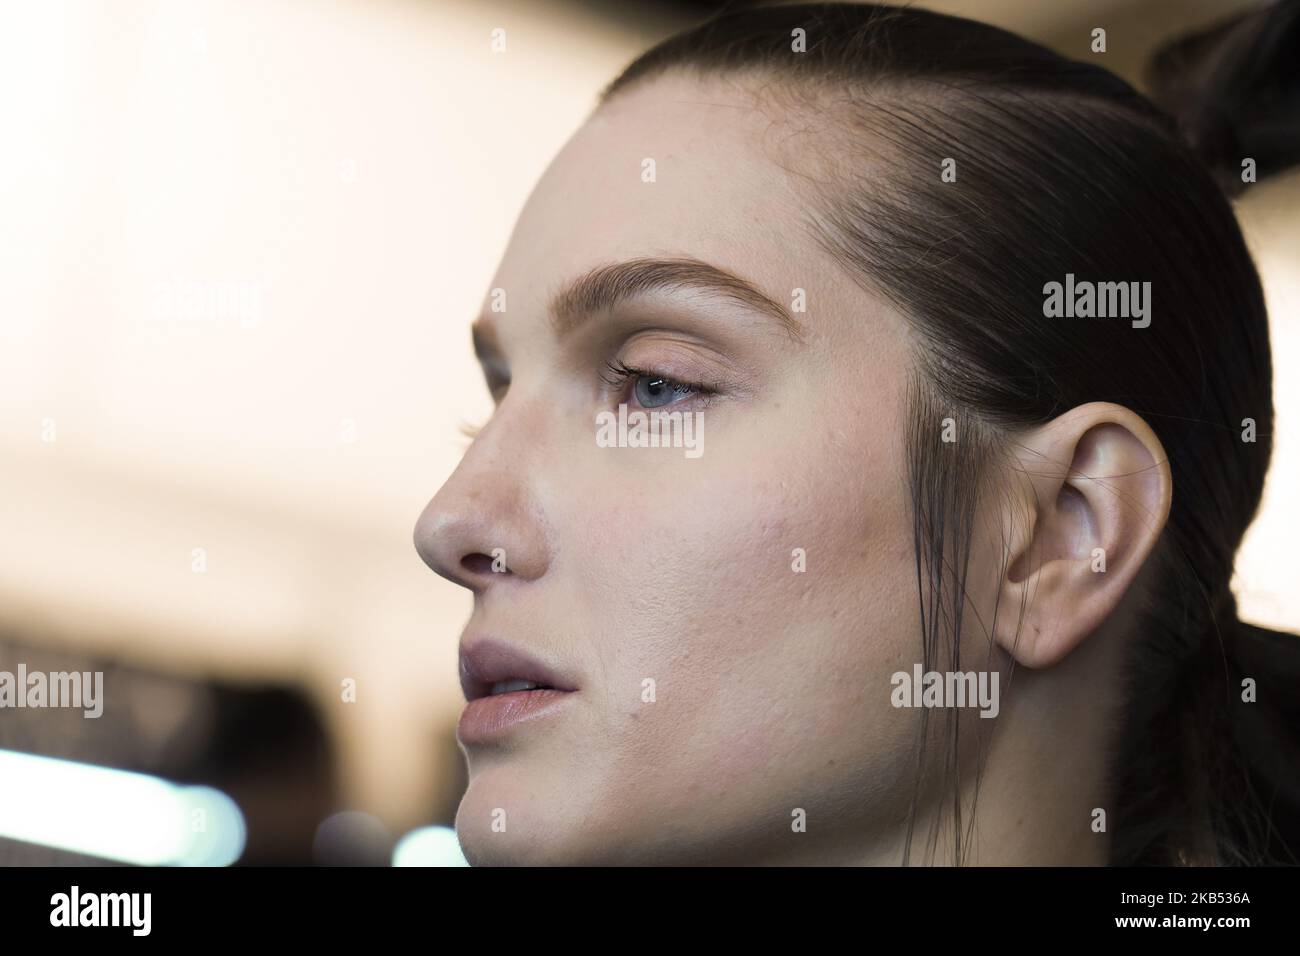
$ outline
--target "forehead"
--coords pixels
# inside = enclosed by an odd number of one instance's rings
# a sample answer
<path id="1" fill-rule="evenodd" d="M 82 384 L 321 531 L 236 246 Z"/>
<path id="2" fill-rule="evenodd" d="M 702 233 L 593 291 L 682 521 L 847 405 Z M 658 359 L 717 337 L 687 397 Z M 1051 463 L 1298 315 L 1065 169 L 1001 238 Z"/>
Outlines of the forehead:
<path id="1" fill-rule="evenodd" d="M 806 202 L 781 157 L 798 151 L 799 128 L 736 82 L 669 74 L 626 89 L 594 113 L 553 160 L 522 211 L 493 285 L 508 289 L 513 307 L 522 298 L 530 310 L 541 307 L 563 280 L 598 265 L 641 256 L 691 256 L 741 275 L 778 301 L 789 301 L 792 290 L 828 282 L 834 266 L 808 232 Z"/>

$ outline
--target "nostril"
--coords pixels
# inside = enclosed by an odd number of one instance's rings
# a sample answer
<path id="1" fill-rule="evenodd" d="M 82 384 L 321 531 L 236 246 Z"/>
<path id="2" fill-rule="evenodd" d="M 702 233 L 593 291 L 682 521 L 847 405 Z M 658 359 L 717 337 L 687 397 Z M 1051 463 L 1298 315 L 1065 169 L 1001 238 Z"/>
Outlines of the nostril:
<path id="1" fill-rule="evenodd" d="M 462 557 L 461 562 L 462 567 L 469 572 L 476 575 L 485 575 L 492 572 L 494 559 L 487 555 L 480 553 L 474 553 Z"/>

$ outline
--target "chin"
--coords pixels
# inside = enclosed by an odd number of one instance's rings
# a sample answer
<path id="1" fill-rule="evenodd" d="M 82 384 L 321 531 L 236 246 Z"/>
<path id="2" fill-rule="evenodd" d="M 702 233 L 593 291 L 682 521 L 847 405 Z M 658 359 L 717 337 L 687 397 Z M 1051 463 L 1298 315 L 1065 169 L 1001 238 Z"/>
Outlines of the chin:
<path id="1" fill-rule="evenodd" d="M 495 767 L 474 776 L 460 802 L 455 819 L 455 828 L 464 856 L 471 866 L 548 866 L 579 865 L 590 862 L 572 840 L 565 839 L 566 828 L 556 819 L 573 810 L 563 793 L 548 797 L 545 786 L 509 767 Z"/>

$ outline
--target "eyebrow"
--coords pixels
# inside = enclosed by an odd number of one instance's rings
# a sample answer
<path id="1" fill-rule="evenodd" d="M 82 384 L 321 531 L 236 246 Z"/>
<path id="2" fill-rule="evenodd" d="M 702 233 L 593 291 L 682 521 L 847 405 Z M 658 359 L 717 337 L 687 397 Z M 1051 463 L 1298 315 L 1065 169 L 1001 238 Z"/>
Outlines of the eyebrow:
<path id="1" fill-rule="evenodd" d="M 553 327 L 558 337 L 566 336 L 598 313 L 612 309 L 627 301 L 652 292 L 689 290 L 732 300 L 774 320 L 794 339 L 801 340 L 805 330 L 785 308 L 743 278 L 706 262 L 689 257 L 667 258 L 648 258 L 642 257 L 597 267 L 568 282 L 552 297 L 549 308 Z"/>

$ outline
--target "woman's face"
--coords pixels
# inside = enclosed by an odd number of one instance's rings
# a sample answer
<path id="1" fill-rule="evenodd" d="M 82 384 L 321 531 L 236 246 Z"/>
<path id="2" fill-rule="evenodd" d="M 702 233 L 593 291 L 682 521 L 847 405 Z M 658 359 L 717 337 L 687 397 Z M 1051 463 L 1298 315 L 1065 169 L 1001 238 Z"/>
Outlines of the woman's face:
<path id="1" fill-rule="evenodd" d="M 890 675 L 919 661 L 919 611 L 903 448 L 905 383 L 910 361 L 902 319 L 879 299 L 863 291 L 812 238 L 790 158 L 809 150 L 805 132 L 724 83 L 668 75 L 623 92 L 580 129 L 547 170 L 521 215 L 484 306 L 474 332 L 497 409 L 416 525 L 416 543 L 429 565 L 476 594 L 460 650 L 471 677 L 501 677 L 503 644 L 545 664 L 553 683 L 573 689 L 523 721 L 460 730 L 470 777 L 455 823 L 468 860 L 480 863 L 689 863 L 866 857 L 901 820 L 911 798 L 915 714 L 890 706 Z M 619 407 L 681 413 L 696 425 L 692 447 L 612 447 L 596 418 Z M 714 268 L 735 278 L 711 290 Z"/>

